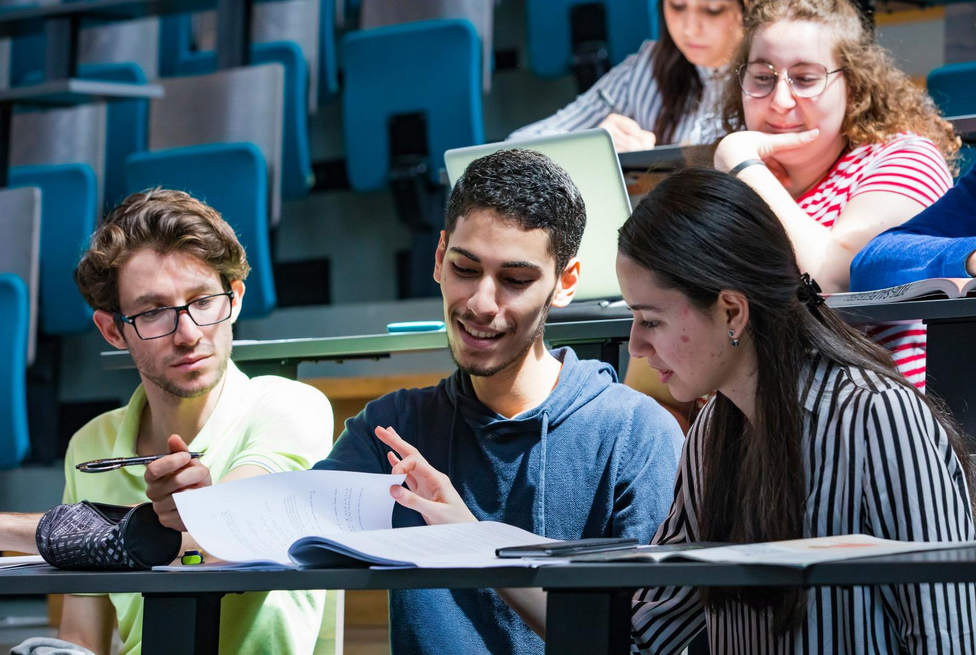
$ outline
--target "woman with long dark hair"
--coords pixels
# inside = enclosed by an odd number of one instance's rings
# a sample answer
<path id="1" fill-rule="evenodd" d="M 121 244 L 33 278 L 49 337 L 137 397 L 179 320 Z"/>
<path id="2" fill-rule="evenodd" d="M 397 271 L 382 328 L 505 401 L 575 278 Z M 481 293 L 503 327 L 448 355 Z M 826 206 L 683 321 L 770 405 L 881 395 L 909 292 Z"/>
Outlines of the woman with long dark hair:
<path id="1" fill-rule="evenodd" d="M 689 434 L 681 459 L 671 514 L 654 538 L 660 544 L 705 541 L 744 543 L 860 533 L 904 541 L 962 541 L 976 538 L 969 490 L 970 460 L 959 432 L 938 406 L 898 373 L 887 351 L 847 325 L 823 303 L 811 279 L 801 276 L 789 238 L 771 208 L 745 183 L 716 171 L 687 170 L 662 182 L 636 209 L 619 234 L 618 270 L 623 294 L 634 313 L 630 352 L 647 360 L 679 400 L 717 390 Z M 635 596 L 633 630 L 637 646 L 652 653 L 676 653 L 707 621 L 713 653 L 822 653 L 831 647 L 843 653 L 976 652 L 973 628 L 976 598 L 972 585 L 906 585 L 879 587 L 796 589 L 730 588 L 644 590 Z"/>
<path id="2" fill-rule="evenodd" d="M 692 426 L 681 456 L 672 507 L 652 543 L 674 544 L 704 541 L 747 543 L 860 533 L 904 541 L 966 541 L 976 538 L 969 487 L 971 464 L 958 430 L 931 398 L 926 397 L 895 370 L 887 351 L 847 325 L 823 303 L 812 280 L 800 273 L 791 243 L 777 216 L 749 185 L 715 170 L 689 169 L 665 179 L 642 201 L 620 231 L 617 272 L 623 294 L 634 315 L 629 345 L 632 356 L 644 358 L 680 401 L 715 392 Z M 804 589 L 675 587 L 640 590 L 633 600 L 632 635 L 637 651 L 658 654 L 679 653 L 707 623 L 712 652 L 727 654 L 799 653 L 976 653 L 976 590 L 972 584 L 924 584 Z M 422 512 L 429 523 L 473 520 L 448 481 L 388 430 L 380 437 L 403 456 L 402 462 L 390 457 L 394 473 L 407 473 L 408 489 L 394 492 L 398 502 Z M 545 622 L 541 590 L 504 590 L 499 592 L 540 635 Z"/>
<path id="3" fill-rule="evenodd" d="M 572 103 L 552 116 L 522 128 L 510 135 L 510 141 L 596 127 L 605 127 L 611 134 L 618 151 L 645 150 L 659 144 L 682 143 L 711 143 L 723 134 L 719 107 L 722 91 L 728 75 L 728 63 L 741 38 L 742 0 L 660 0 L 660 23 L 662 27 L 657 41 L 646 41 L 639 50 L 609 72 Z"/>

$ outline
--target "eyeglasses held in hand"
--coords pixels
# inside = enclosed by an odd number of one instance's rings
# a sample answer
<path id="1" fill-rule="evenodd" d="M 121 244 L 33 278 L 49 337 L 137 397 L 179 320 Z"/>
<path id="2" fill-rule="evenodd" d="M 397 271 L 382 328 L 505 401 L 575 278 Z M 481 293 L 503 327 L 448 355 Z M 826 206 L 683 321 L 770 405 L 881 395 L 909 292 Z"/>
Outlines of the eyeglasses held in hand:
<path id="1" fill-rule="evenodd" d="M 820 64 L 810 63 L 798 63 L 791 66 L 783 73 L 777 72 L 773 65 L 763 62 L 750 62 L 738 67 L 737 74 L 740 86 L 745 95 L 755 98 L 764 98 L 774 91 L 781 75 L 785 76 L 794 95 L 799 98 L 812 98 L 821 95 L 825 90 L 830 75 L 843 71 L 843 67 L 830 71 Z"/>
<path id="2" fill-rule="evenodd" d="M 123 322 L 132 325 L 140 339 L 145 340 L 157 339 L 172 334 L 177 331 L 180 314 L 185 311 L 196 325 L 202 327 L 216 324 L 228 320 L 231 316 L 234 290 L 203 297 L 181 306 L 156 308 L 130 316 L 116 313 L 116 317 Z"/>

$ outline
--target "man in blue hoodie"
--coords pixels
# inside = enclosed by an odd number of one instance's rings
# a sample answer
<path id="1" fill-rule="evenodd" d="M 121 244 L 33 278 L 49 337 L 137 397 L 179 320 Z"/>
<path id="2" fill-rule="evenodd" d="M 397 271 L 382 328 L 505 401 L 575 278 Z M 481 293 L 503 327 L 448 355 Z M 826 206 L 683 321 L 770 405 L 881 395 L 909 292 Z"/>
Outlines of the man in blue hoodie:
<path id="1" fill-rule="evenodd" d="M 548 310 L 571 302 L 581 271 L 576 255 L 585 225 L 585 208 L 579 192 L 567 174 L 542 154 L 526 150 L 505 150 L 472 162 L 452 191 L 436 255 L 434 278 L 441 286 L 450 350 L 459 370 L 433 388 L 401 390 L 376 399 L 350 421 L 330 454 L 317 468 L 389 473 L 391 449 L 373 435 L 377 428 L 391 426 L 436 468 L 447 475 L 476 519 L 506 522 L 545 537 L 564 539 L 611 536 L 633 537 L 648 543 L 668 511 L 683 436 L 673 417 L 653 400 L 618 383 L 614 370 L 604 363 L 579 360 L 570 348 L 548 351 L 542 338 Z M 422 589 L 390 591 L 391 642 L 395 655 L 422 653 L 543 653 L 544 644 L 493 590 Z M 397 504 L 393 516 L 393 527 L 424 525 L 422 515 Z"/>

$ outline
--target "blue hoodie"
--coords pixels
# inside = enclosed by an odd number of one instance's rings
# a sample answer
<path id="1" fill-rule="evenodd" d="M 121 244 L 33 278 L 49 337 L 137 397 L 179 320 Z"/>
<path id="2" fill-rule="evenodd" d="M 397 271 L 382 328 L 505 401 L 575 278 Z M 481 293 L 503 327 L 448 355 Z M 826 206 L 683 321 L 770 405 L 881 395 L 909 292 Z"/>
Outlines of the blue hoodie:
<path id="1" fill-rule="evenodd" d="M 976 166 L 959 179 L 949 191 L 936 202 L 908 221 L 875 237 L 851 262 L 850 291 L 866 291 L 894 286 L 925 279 L 943 277 L 970 278 L 966 268 L 967 257 L 976 250 Z"/>
<path id="2" fill-rule="evenodd" d="M 447 474 L 471 512 L 480 520 L 501 521 L 549 538 L 566 539 L 612 536 L 634 537 L 647 544 L 670 509 L 675 473 L 684 437 L 673 417 L 653 400 L 618 383 L 614 369 L 600 362 L 579 359 L 568 347 L 552 352 L 563 364 L 558 383 L 544 403 L 510 420 L 496 413 L 478 401 L 469 376 L 458 371 L 434 387 L 396 391 L 369 403 L 359 415 L 350 419 L 327 459 L 314 468 L 389 473 L 388 448 L 373 435 L 375 426 L 393 426 L 402 437 L 415 446 L 434 467 Z M 391 644 L 394 655 L 421 653 L 544 653 L 544 643 L 491 589 L 421 589 L 390 591 Z M 393 514 L 393 527 L 425 525 L 419 513 L 397 505 Z"/>

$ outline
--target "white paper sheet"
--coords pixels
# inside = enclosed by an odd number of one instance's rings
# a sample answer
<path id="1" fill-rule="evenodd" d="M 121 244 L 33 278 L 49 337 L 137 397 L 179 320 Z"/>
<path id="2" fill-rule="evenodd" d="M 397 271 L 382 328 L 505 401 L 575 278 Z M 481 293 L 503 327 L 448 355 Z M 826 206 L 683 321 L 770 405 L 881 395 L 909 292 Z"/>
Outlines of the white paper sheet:
<path id="1" fill-rule="evenodd" d="M 40 555 L 32 555 L 28 556 L 0 557 L 0 570 L 21 568 L 44 567 L 49 566 Z"/>
<path id="2" fill-rule="evenodd" d="M 174 496 L 180 515 L 190 534 L 207 552 L 220 559 L 232 562 L 259 560 L 291 565 L 288 555 L 288 547 L 301 537 L 333 535 L 339 533 L 391 528 L 394 501 L 389 493 L 390 486 L 402 484 L 405 476 L 329 471 L 298 471 L 265 475 L 180 493 Z"/>
<path id="3" fill-rule="evenodd" d="M 887 540 L 861 534 L 823 537 L 775 542 L 717 547 L 685 553 L 686 557 L 702 561 L 754 564 L 768 564 L 804 567 L 819 563 L 922 551 L 948 549 L 976 545 L 976 542 L 911 542 Z"/>
<path id="4" fill-rule="evenodd" d="M 424 568 L 467 568 L 521 566 L 539 566 L 545 562 L 497 558 L 494 551 L 498 548 L 541 543 L 552 541 L 516 527 L 496 522 L 476 522 L 404 528 L 379 532 L 333 535 L 330 539 L 350 549 L 379 559 L 405 561 Z"/>

